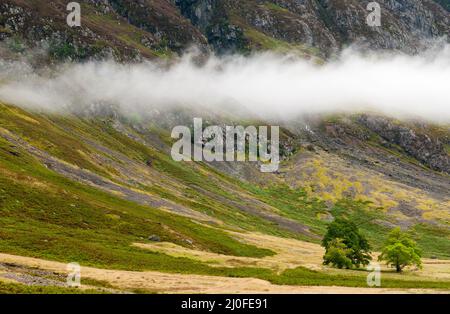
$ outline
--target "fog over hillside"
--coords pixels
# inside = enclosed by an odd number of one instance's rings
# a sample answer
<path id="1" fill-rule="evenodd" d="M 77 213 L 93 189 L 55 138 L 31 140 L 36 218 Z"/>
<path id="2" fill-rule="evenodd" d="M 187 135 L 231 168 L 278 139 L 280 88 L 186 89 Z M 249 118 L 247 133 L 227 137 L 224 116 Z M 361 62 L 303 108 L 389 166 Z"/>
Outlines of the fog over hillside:
<path id="1" fill-rule="evenodd" d="M 4 0 L 0 0 L 0 294 L 145 294 L 146 302 L 183 311 L 232 311 L 278 310 L 279 305 L 298 309 L 299 298 L 293 295 L 291 305 L 268 294 L 450 294 L 450 0 Z M 344 305 L 325 301 L 334 310 Z M 172 300 L 159 295 L 183 294 Z"/>
<path id="2" fill-rule="evenodd" d="M 148 62 L 137 64 L 120 64 L 110 61 L 62 65 L 50 75 L 37 74 L 27 63 L 0 61 L 0 100 L 21 106 L 42 108 L 50 110 L 63 111 L 69 107 L 102 103 L 118 105 L 126 112 L 132 110 L 145 111 L 153 108 L 162 109 L 173 105 L 200 106 L 210 106 L 212 110 L 225 109 L 231 100 L 255 113 L 269 117 L 275 115 L 289 117 L 304 113 L 324 113 L 340 111 L 377 111 L 396 116 L 420 117 L 441 122 L 449 122 L 450 45 L 436 49 L 432 49 L 420 55 L 414 56 L 386 54 L 362 54 L 348 48 L 336 59 L 320 65 L 313 61 L 305 61 L 292 56 L 281 56 L 270 53 L 261 53 L 246 57 L 241 56 L 211 57 L 200 66 L 194 61 L 195 54 L 189 53 L 170 65 L 159 62 Z"/>

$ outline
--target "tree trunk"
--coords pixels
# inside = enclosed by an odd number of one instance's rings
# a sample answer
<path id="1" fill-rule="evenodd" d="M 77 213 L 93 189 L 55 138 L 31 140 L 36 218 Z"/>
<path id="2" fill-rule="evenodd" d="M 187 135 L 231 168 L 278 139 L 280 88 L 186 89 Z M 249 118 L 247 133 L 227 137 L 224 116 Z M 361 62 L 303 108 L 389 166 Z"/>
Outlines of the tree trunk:
<path id="1" fill-rule="evenodd" d="M 396 270 L 397 273 L 401 272 L 401 264 L 400 266 L 398 255 L 396 258 L 396 264 L 395 262 Z"/>

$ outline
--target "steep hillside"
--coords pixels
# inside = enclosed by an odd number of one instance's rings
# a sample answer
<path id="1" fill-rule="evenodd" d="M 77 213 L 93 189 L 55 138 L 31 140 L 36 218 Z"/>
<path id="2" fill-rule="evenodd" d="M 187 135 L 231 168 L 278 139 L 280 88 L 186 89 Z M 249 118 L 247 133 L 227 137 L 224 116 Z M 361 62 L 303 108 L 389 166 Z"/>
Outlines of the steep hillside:
<path id="1" fill-rule="evenodd" d="M 394 142 L 365 127 L 369 118 L 363 116 L 350 121 L 346 118 L 320 119 L 321 123 L 316 125 L 310 120 L 307 130 L 291 125 L 292 132 L 284 130 L 282 143 L 296 154 L 285 155 L 280 172 L 275 174 L 260 174 L 255 163 L 176 163 L 169 156 L 171 140 L 168 135 L 170 128 L 160 127 L 159 119 L 147 121 L 134 121 L 107 115 L 94 117 L 37 113 L 2 104 L 0 108 L 0 211 L 0 252 L 68 262 L 76 261 L 82 264 L 111 269 L 146 270 L 224 276 L 258 277 L 277 283 L 294 282 L 306 285 L 304 270 L 277 278 L 270 272 L 272 268 L 310 267 L 320 271 L 306 276 L 318 284 L 327 286 L 332 278 L 322 275 L 320 263 L 308 263 L 300 257 L 300 264 L 278 265 L 282 252 L 276 244 L 288 239 L 306 240 L 315 243 L 319 241 L 330 218 L 348 217 L 356 221 L 377 249 L 384 239 L 384 234 L 396 224 L 413 231 L 426 257 L 450 258 L 450 231 L 448 153 L 441 150 L 439 144 L 432 149 L 448 162 L 441 165 L 443 172 L 432 171 L 429 163 Z M 213 253 L 229 255 L 228 259 L 253 258 L 256 265 L 245 259 L 231 267 L 227 262 L 215 266 L 201 256 Z M 348 272 L 349 278 L 332 282 L 339 285 L 364 285 L 366 277 Z M 448 141 L 449 130 L 422 126 L 422 133 L 433 129 L 433 141 Z M 274 237 L 272 246 L 253 239 L 256 234 Z M 184 248 L 185 252 L 157 246 L 159 241 Z M 405 287 L 393 279 L 385 282 L 393 287 Z M 415 276 L 402 279 L 412 280 L 410 286 L 420 287 Z M 274 262 L 258 261 L 274 255 Z M 422 287 L 433 287 L 433 283 L 424 283 Z"/>
<path id="2" fill-rule="evenodd" d="M 68 14 L 66 1 L 7 1 L 0 3 L 0 39 L 6 42 L 6 47 L 15 52 L 24 52 L 31 47 L 39 50 L 48 50 L 50 57 L 57 60 L 63 59 L 82 60 L 89 58 L 114 58 L 118 60 L 138 60 L 143 57 L 150 58 L 165 56 L 193 44 L 200 47 L 206 45 L 206 41 L 202 34 L 193 27 L 187 19 L 180 15 L 176 7 L 164 0 L 156 2 L 152 0 L 152 9 L 147 11 L 142 10 L 142 5 L 136 6 L 134 1 L 123 2 L 117 1 L 79 1 L 82 5 L 82 27 L 69 28 L 65 21 Z"/>
<path id="3" fill-rule="evenodd" d="M 294 136 L 287 145 L 296 146 L 297 153 L 285 160 L 280 174 L 258 174 L 262 183 L 254 185 L 250 183 L 258 172 L 256 165 L 249 164 L 231 163 L 224 169 L 222 165 L 199 163 L 179 163 L 172 161 L 169 152 L 171 140 L 168 136 L 169 129 L 162 129 L 152 121 L 138 123 L 112 117 L 89 118 L 37 115 L 3 104 L 1 122 L 5 157 L 17 167 L 22 158 L 32 158 L 39 164 L 67 179 L 84 184 L 138 204 L 160 209 L 209 224 L 303 238 L 314 241 L 319 239 L 328 218 L 333 215 L 334 203 L 351 201 L 356 211 L 362 210 L 381 218 L 379 222 L 369 222 L 372 227 L 381 228 L 406 220 L 411 225 L 419 224 L 425 228 L 448 230 L 448 152 L 441 150 L 443 173 L 434 172 L 394 142 L 390 145 L 366 128 L 367 135 L 359 131 L 356 136 L 371 136 L 370 140 L 364 141 L 352 135 L 351 125 L 338 122 L 327 123 L 305 139 L 304 135 Z M 296 167 L 308 167 L 300 172 L 304 175 L 312 175 L 307 181 L 297 177 Z M 448 248 L 439 246 L 431 251 L 441 255 L 449 252 Z M 363 201 L 375 201 L 375 207 L 367 206 Z M 335 160 L 342 168 L 332 166 L 329 160 Z M 286 191 L 277 198 L 272 197 L 281 189 Z M 46 188 L 49 183 L 37 183 L 36 187 Z M 347 177 L 345 168 L 354 173 L 354 177 Z M 326 192 L 321 198 L 329 204 L 313 197 Z M 334 174 L 320 166 L 334 168 Z M 340 176 L 346 177 L 348 184 L 344 184 Z M 389 168 L 385 163 L 390 163 L 394 168 Z M 376 183 L 382 179 L 386 184 Z M 297 182 L 308 182 L 304 186 Z M 443 240 L 442 245 L 447 246 L 447 242 Z M 448 137 L 448 130 L 443 133 Z"/>
<path id="4" fill-rule="evenodd" d="M 272 46 L 282 46 L 287 43 L 296 44 L 317 48 L 323 52 L 329 53 L 338 51 L 344 46 L 354 43 L 374 49 L 396 49 L 408 52 L 413 52 L 420 48 L 424 39 L 438 38 L 449 34 L 449 15 L 443 8 L 431 1 L 379 1 L 382 8 L 383 25 L 379 28 L 370 27 L 366 23 L 366 18 L 369 12 L 365 9 L 370 1 L 350 1 L 346 0 L 326 1 L 292 1 L 288 0 L 272 1 L 238 1 L 228 0 L 216 2 L 198 0 L 200 1 L 177 1 L 182 13 L 190 18 L 192 22 L 205 32 L 210 42 L 223 48 L 232 48 L 246 46 L 264 48 Z M 224 32 L 228 32 L 228 42 L 216 42 L 217 38 L 222 39 Z"/>
<path id="5" fill-rule="evenodd" d="M 450 35 L 450 13 L 443 8 L 449 3 L 441 0 L 441 6 L 432 0 L 418 1 L 379 1 L 382 8 L 382 26 L 377 28 L 369 27 L 366 23 L 368 1 L 344 0 L 319 1 L 315 0 L 296 1 L 290 0 L 265 1 L 259 0 L 224 0 L 218 1 L 202 0 L 190 1 L 184 0 L 170 1 L 166 0 L 130 1 L 126 0 L 82 1 L 82 27 L 69 28 L 66 23 L 66 2 L 61 0 L 51 2 L 40 0 L 27 1 L 5 0 L 0 5 L 0 39 L 6 43 L 6 47 L 14 52 L 24 52 L 31 47 L 49 51 L 51 59 L 62 59 L 83 60 L 87 58 L 114 58 L 118 60 L 135 60 L 165 56 L 180 52 L 194 45 L 205 51 L 212 50 L 219 53 L 238 52 L 247 53 L 253 50 L 269 49 L 276 50 L 298 50 L 307 55 L 327 56 L 351 44 L 373 49 L 392 49 L 412 53 L 427 47 L 429 41 Z"/>

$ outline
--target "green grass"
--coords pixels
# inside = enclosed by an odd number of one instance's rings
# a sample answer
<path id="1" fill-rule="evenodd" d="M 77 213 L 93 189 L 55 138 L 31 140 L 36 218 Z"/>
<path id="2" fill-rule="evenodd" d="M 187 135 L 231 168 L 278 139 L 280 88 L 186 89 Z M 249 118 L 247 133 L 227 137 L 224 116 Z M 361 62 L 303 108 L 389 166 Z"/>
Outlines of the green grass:
<path id="1" fill-rule="evenodd" d="M 316 286 L 336 286 L 359 287 L 368 287 L 367 282 L 367 278 L 368 272 L 364 271 L 360 271 L 359 274 L 331 274 L 310 270 L 299 266 L 298 268 L 286 270 L 280 276 L 272 278 L 271 282 L 278 284 Z M 386 278 L 381 272 L 381 288 L 422 288 L 445 289 L 450 289 L 450 281 L 412 280 L 407 280 L 392 278 Z"/>
<path id="2" fill-rule="evenodd" d="M 111 14 L 106 14 L 98 15 L 89 5 L 85 5 L 85 9 L 84 19 L 88 25 L 100 30 L 102 32 L 107 33 L 111 36 L 114 36 L 116 40 L 121 42 L 125 47 L 132 47 L 138 50 L 146 56 L 152 56 L 162 58 L 169 58 L 173 56 L 173 52 L 168 48 L 165 40 L 161 39 L 159 45 L 155 45 L 154 49 L 144 46 L 141 40 L 146 37 L 148 37 L 148 33 L 139 28 L 127 23 L 123 23 Z"/>
<path id="3" fill-rule="evenodd" d="M 444 227 L 435 226 L 428 224 L 418 224 L 413 227 L 412 231 L 414 232 L 415 238 L 419 246 L 425 254 L 424 253 L 425 257 L 433 257 L 441 259 L 450 259 L 450 230 Z"/>
<path id="4" fill-rule="evenodd" d="M 7 106 L 0 103 L 0 126 L 7 129 L 38 148 L 43 150 L 54 156 L 80 167 L 107 176 L 103 170 L 85 158 L 81 152 L 90 153 L 91 151 L 87 146 L 51 122 L 44 116 L 36 114 L 32 115 L 27 112 L 16 107 Z"/>
<path id="5" fill-rule="evenodd" d="M 316 198 L 308 197 L 307 193 L 302 189 L 294 189 L 284 185 L 273 186 L 266 188 L 262 188 L 255 186 L 247 185 L 246 187 L 252 191 L 252 193 L 265 202 L 277 208 L 287 217 L 298 221 L 308 226 L 313 233 L 320 235 L 325 233 L 326 223 L 317 218 L 319 213 L 326 213 L 326 207 L 323 201 Z M 315 242 L 314 239 L 306 238 L 307 240 Z"/>
<path id="6" fill-rule="evenodd" d="M 103 292 L 93 289 L 88 289 L 70 288 L 50 286 L 31 286 L 15 283 L 8 283 L 0 281 L 0 294 L 98 294 Z"/>
<path id="7" fill-rule="evenodd" d="M 374 208 L 369 202 L 356 201 L 349 199 L 345 199 L 337 202 L 332 211 L 333 217 L 345 217 L 354 222 L 358 226 L 369 241 L 374 251 L 379 251 L 384 243 L 387 235 L 391 229 L 375 222 L 378 220 L 384 220 L 390 222 L 382 208 Z M 409 230 L 417 242 L 423 253 L 423 257 L 434 257 L 444 259 L 450 259 L 450 231 L 444 227 L 433 226 L 432 224 L 419 223 L 412 226 Z"/>
<path id="8" fill-rule="evenodd" d="M 74 261 L 95 266 L 128 269 L 147 269 L 205 273 L 209 269 L 200 263 L 188 259 L 176 258 L 131 247 L 132 242 L 144 242 L 149 235 L 156 234 L 164 241 L 168 241 L 186 246 L 185 239 L 191 239 L 198 246 L 206 250 L 231 255 L 258 257 L 273 254 L 271 251 L 244 244 L 232 238 L 220 230 L 197 224 L 188 219 L 126 201 L 90 187 L 73 182 L 50 171 L 24 152 L 12 147 L 9 143 L 0 138 L 0 167 L 15 176 L 0 176 L 0 239 L 0 251 L 5 252 L 45 258 L 67 262 Z M 11 154 L 12 149 L 20 155 Z M 39 182 L 38 187 L 30 182 Z"/>
<path id="9" fill-rule="evenodd" d="M 226 222 L 230 226 L 236 226 L 251 231 L 259 231 L 274 235 L 312 240 L 300 235 L 295 235 L 276 226 L 258 217 L 243 212 L 232 205 L 206 195 L 200 191 L 205 190 L 224 199 L 241 203 L 240 198 L 220 188 L 225 185 L 246 192 L 280 210 L 283 215 L 310 227 L 313 233 L 320 235 L 325 231 L 326 223 L 318 218 L 318 214 L 326 212 L 324 203 L 317 199 L 308 197 L 303 190 L 294 190 L 284 185 L 267 188 L 246 184 L 222 174 L 205 164 L 179 163 L 173 161 L 166 154 L 132 140 L 114 129 L 108 121 L 79 119 L 75 117 L 63 117 L 56 115 L 43 116 L 29 113 L 11 106 L 1 106 L 0 118 L 7 128 L 19 134 L 33 144 L 66 161 L 101 174 L 105 171 L 85 157 L 94 149 L 83 144 L 82 137 L 95 139 L 110 149 L 142 163 L 148 158 L 154 159 L 154 166 L 157 170 L 174 178 L 184 186 L 183 197 L 176 196 L 172 192 L 156 185 L 150 187 L 142 186 L 143 190 L 150 192 Z M 161 233 L 161 228 L 140 227 L 143 218 L 138 222 L 134 215 L 125 215 L 120 211 L 108 209 L 117 207 L 111 196 L 62 178 L 38 165 L 25 169 L 18 167 L 19 157 L 8 154 L 8 144 L 4 142 L 6 155 L 10 160 L 8 168 L 16 172 L 38 175 L 35 180 L 52 181 L 57 190 L 58 196 L 54 200 L 51 193 L 40 202 L 46 204 L 43 208 L 23 213 L 23 217 L 47 216 L 47 220 L 61 221 L 67 218 L 79 222 L 72 227 L 80 228 L 90 217 L 75 216 L 79 213 L 92 213 L 92 204 L 79 204 L 60 213 L 63 217 L 51 217 L 47 209 L 56 204 L 61 207 L 72 201 L 65 195 L 58 192 L 71 186 L 75 186 L 88 194 L 89 203 L 100 199 L 109 200 L 109 205 L 102 204 L 102 212 L 96 211 L 96 220 L 101 218 L 106 226 L 104 230 L 110 230 L 109 224 L 114 224 L 116 229 L 128 230 L 137 238 L 145 238 L 150 234 Z M 263 250 L 242 250 L 231 238 L 225 240 L 222 233 L 203 228 L 204 237 L 192 236 L 186 231 L 185 238 L 196 238 L 196 243 L 208 250 L 230 254 L 271 254 Z M 352 219 L 363 220 L 367 217 L 373 220 L 384 216 L 375 210 L 368 210 L 363 206 L 355 206 L 356 201 L 348 201 L 340 207 L 345 209 Z M 24 190 L 29 193 L 29 203 L 24 203 L 18 191 L 16 195 L 18 203 L 11 201 L 15 195 L 7 195 L 9 189 L 0 192 L 11 199 L 7 206 L 13 209 L 27 206 L 32 207 L 40 192 L 29 188 L 17 186 L 17 191 Z M 361 227 L 367 232 L 369 238 L 376 248 L 384 241 L 382 235 L 388 230 L 369 221 Z M 431 237 L 424 237 L 430 239 L 424 247 L 427 257 L 446 246 L 447 240 L 433 241 Z M 118 221 L 111 222 L 110 215 L 115 215 L 122 218 Z M 166 238 L 185 245 L 180 238 L 176 239 Z M 121 207 L 135 207 L 135 204 L 127 203 Z M 431 245 L 433 253 L 428 252 L 428 244 Z M 190 227 L 185 229 L 193 228 L 191 222 L 186 222 Z M 94 153 L 107 155 L 99 150 Z M 3 186 L 8 186 L 9 182 L 2 182 Z M 204 168 L 202 172 L 198 172 L 198 167 Z M 166 225 L 173 226 L 172 220 Z M 23 155 L 24 163 L 29 163 Z M 166 240 L 164 232 L 161 237 Z M 141 212 L 146 210 L 141 206 Z M 79 151 L 86 152 L 79 155 Z M 215 179 L 211 180 L 211 174 Z M 41 143 L 52 143 L 47 145 Z"/>
<path id="10" fill-rule="evenodd" d="M 67 162 L 96 173 L 116 182 L 105 170 L 87 158 L 92 153 L 102 155 L 123 164 L 123 162 L 94 148 L 83 143 L 83 137 L 98 141 L 110 150 L 120 153 L 127 157 L 142 163 L 150 158 L 154 161 L 154 168 L 174 178 L 186 187 L 185 196 L 181 199 L 174 196 L 172 191 L 167 191 L 153 187 L 143 187 L 143 190 L 154 192 L 166 198 L 174 200 L 180 203 L 223 220 L 231 225 L 238 225 L 242 228 L 261 231 L 268 230 L 273 234 L 280 234 L 279 230 L 270 223 L 259 218 L 245 213 L 229 205 L 206 196 L 195 188 L 197 187 L 229 200 L 240 201 L 234 194 L 227 192 L 220 188 L 220 182 L 226 179 L 211 168 L 203 164 L 197 165 L 190 163 L 176 163 L 167 155 L 133 140 L 126 136 L 116 131 L 108 120 L 99 120 L 79 119 L 72 116 L 64 117 L 57 115 L 49 115 L 43 116 L 29 113 L 15 107 L 3 105 L 1 106 L 0 119 L 4 127 L 19 135 L 33 145 Z M 218 184 L 212 184 L 208 175 L 199 172 L 198 167 L 204 168 L 220 180 Z M 111 173 L 115 173 L 115 169 L 106 169 Z M 235 183 L 226 180 L 227 185 Z M 284 232 L 287 236 L 291 234 Z M 34 128 L 39 130 L 34 132 Z"/>
<path id="11" fill-rule="evenodd" d="M 318 219 L 318 214 L 327 213 L 326 206 L 323 201 L 316 198 L 309 197 L 305 191 L 301 189 L 293 189 L 284 185 L 281 185 L 268 188 L 262 188 L 255 186 L 247 186 L 258 198 L 271 205 L 281 210 L 285 216 L 307 225 L 316 234 L 321 236 L 325 233 L 327 222 Z M 370 202 L 351 199 L 341 199 L 331 208 L 330 213 L 335 217 L 344 217 L 356 223 L 368 240 L 371 245 L 373 250 L 380 250 L 390 229 L 376 222 L 379 221 L 385 221 L 393 223 L 386 215 L 382 208 L 376 207 Z M 422 223 L 414 225 L 411 229 L 419 246 L 422 250 L 425 257 L 435 257 L 445 259 L 450 259 L 450 232 L 444 227 L 440 227 Z M 320 242 L 319 240 L 303 238 L 311 242 Z"/>
<path id="12" fill-rule="evenodd" d="M 285 13 L 289 13 L 289 10 L 286 9 L 274 3 L 269 2 L 265 2 L 267 3 L 264 3 L 264 6 L 269 9 L 278 12 Z"/>
<path id="13" fill-rule="evenodd" d="M 363 270 L 350 273 L 335 274 L 311 270 L 303 267 L 298 267 L 294 269 L 289 269 L 283 272 L 279 275 L 270 270 L 261 268 L 217 268 L 210 274 L 214 275 L 241 278 L 257 278 L 267 280 L 273 284 L 284 285 L 317 286 L 332 286 L 355 287 L 367 288 L 367 278 L 368 272 Z M 446 290 L 450 289 L 450 280 L 443 281 L 418 279 L 418 280 L 395 278 L 396 275 L 388 272 L 381 272 L 381 288 L 422 289 L 439 289 Z M 32 293 L 36 294 L 43 293 L 100 293 L 100 290 L 93 289 L 85 290 L 71 288 L 49 287 L 26 286 L 21 284 L 9 283 L 4 283 L 0 281 L 0 293 Z M 98 287 L 115 288 L 106 282 L 101 282 L 85 278 L 82 283 Z M 158 291 L 149 291 L 140 289 L 132 292 L 139 293 L 154 293 Z M 377 290 L 377 287 L 372 288 Z"/>
<path id="14" fill-rule="evenodd" d="M 322 62 L 319 56 L 320 52 L 316 48 L 303 45 L 299 43 L 291 43 L 271 37 L 253 28 L 245 27 L 244 32 L 245 37 L 249 40 L 250 44 L 256 48 L 262 50 L 268 50 L 283 53 L 293 53 L 298 55 L 302 57 L 313 57 L 317 58 L 317 62 Z"/>

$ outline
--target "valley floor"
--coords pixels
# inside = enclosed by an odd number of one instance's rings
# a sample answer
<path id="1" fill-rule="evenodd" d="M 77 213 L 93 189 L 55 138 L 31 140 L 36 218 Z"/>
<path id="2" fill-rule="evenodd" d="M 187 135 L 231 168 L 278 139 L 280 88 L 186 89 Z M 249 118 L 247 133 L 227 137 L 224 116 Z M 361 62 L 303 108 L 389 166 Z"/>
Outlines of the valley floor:
<path id="1" fill-rule="evenodd" d="M 426 280 L 450 280 L 450 260 L 424 260 L 424 270 L 409 270 L 402 274 L 396 274 L 383 267 L 382 272 L 382 284 L 380 288 L 358 287 L 328 286 L 278 285 L 265 280 L 254 278 L 237 278 L 218 276 L 168 273 L 152 271 L 134 271 L 103 269 L 92 267 L 81 267 L 81 291 L 88 289 L 93 289 L 99 292 L 114 293 L 223 293 L 228 294 L 251 293 L 324 293 L 378 294 L 391 293 L 449 293 L 449 289 L 401 288 L 383 288 L 383 278 L 421 281 Z M 153 244 L 134 244 L 143 248 L 177 257 L 181 256 L 199 260 L 212 265 L 230 267 L 252 266 L 272 269 L 279 272 L 299 266 L 317 270 L 326 270 L 327 273 L 334 274 L 342 273 L 353 274 L 361 273 L 363 271 L 340 270 L 324 268 L 321 264 L 322 249 L 319 245 L 297 240 L 287 239 L 255 233 L 235 233 L 239 238 L 249 243 L 258 242 L 261 246 L 269 248 L 277 252 L 275 256 L 258 258 L 238 257 L 212 253 L 196 250 L 191 250 L 168 243 L 160 242 Z M 0 283 L 6 284 L 13 283 L 19 283 L 30 286 L 51 286 L 64 287 L 67 270 L 67 264 L 48 260 L 0 253 Z M 365 271 L 360 278 L 364 281 Z"/>
<path id="2" fill-rule="evenodd" d="M 446 293 L 442 290 L 426 289 L 413 289 L 361 288 L 330 286 L 301 286 L 279 285 L 272 284 L 267 281 L 253 278 L 234 278 L 213 276 L 195 275 L 172 274 L 157 272 L 137 272 L 129 271 L 109 270 L 87 267 L 82 268 L 83 275 L 89 278 L 108 283 L 112 285 L 118 290 L 131 292 L 138 291 L 142 291 L 162 293 L 221 293 L 230 294 L 247 293 L 251 294 L 266 293 L 300 294 L 301 293 L 334 293 L 368 294 L 379 293 Z M 25 266 L 58 273 L 66 271 L 66 264 L 38 259 L 17 256 L 5 254 L 0 254 L 0 263 L 12 263 Z M 92 288 L 92 286 L 87 285 L 81 287 L 85 289 Z"/>

